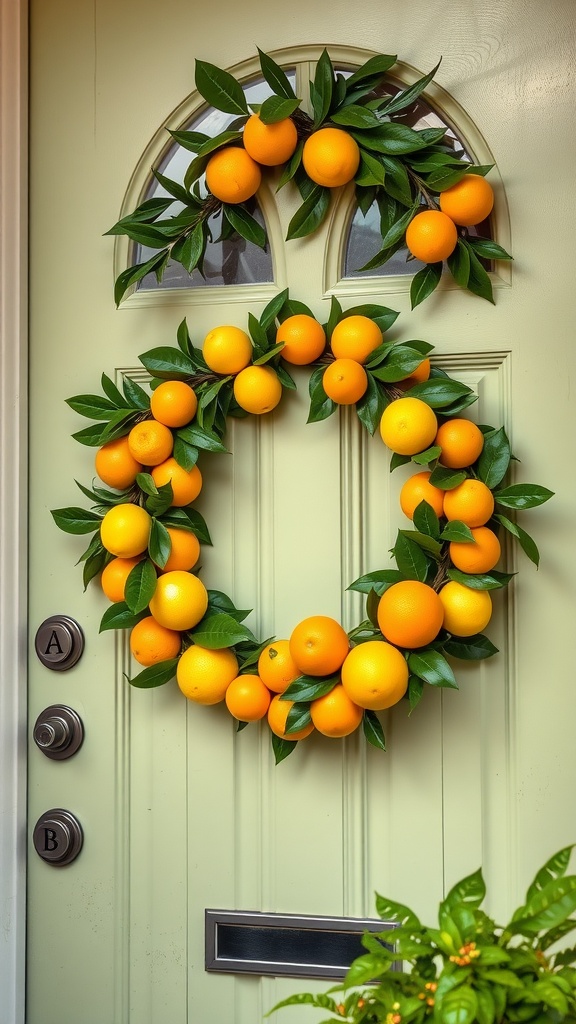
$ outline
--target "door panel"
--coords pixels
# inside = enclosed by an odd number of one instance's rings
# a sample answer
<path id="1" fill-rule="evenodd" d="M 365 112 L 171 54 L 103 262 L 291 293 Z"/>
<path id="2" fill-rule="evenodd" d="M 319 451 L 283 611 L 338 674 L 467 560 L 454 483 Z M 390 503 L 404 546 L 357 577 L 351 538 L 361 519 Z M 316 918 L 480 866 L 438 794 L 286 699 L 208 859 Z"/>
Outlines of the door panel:
<path id="1" fill-rule="evenodd" d="M 572 187 L 566 143 L 569 98 L 563 71 L 574 28 L 572 4 L 526 0 L 520 24 L 517 4 L 467 0 L 449 9 L 438 3 L 387 4 L 385 23 L 369 3 L 329 11 L 294 0 L 288 20 L 272 7 L 219 4 L 217 25 L 178 0 L 159 10 L 148 0 L 97 0 L 90 7 L 67 0 L 32 0 L 31 635 L 43 619 L 60 611 L 78 618 L 87 637 L 84 658 L 69 673 L 51 673 L 31 657 L 30 718 L 58 699 L 76 708 L 86 725 L 86 742 L 72 762 L 48 762 L 34 746 L 30 754 L 30 825 L 49 807 L 66 807 L 78 815 L 87 837 L 80 859 L 66 869 L 51 868 L 30 852 L 28 1024 L 125 1024 L 254 1023 L 277 999 L 306 986 L 297 981 L 207 975 L 204 970 L 204 908 L 373 916 L 374 888 L 431 915 L 445 887 L 483 862 L 496 913 L 507 913 L 537 863 L 572 837 L 564 806 L 576 763 L 571 725 L 572 684 L 566 643 L 570 619 L 573 483 L 566 471 L 565 439 L 574 436 L 568 377 L 573 366 L 567 281 Z M 316 736 L 275 769 L 266 732 L 255 725 L 239 734 L 224 709 L 188 706 L 173 683 L 154 691 L 131 691 L 124 679 L 131 667 L 125 639 L 97 633 L 105 601 L 94 584 L 82 595 L 77 559 L 84 545 L 54 529 L 48 509 L 82 502 L 72 480 L 90 481 L 92 453 L 69 438 L 81 425 L 63 399 L 95 389 L 101 373 L 139 375 L 137 355 L 156 345 L 174 345 L 177 325 L 186 316 L 195 344 L 217 323 L 246 324 L 248 309 L 258 314 L 266 302 L 262 293 L 220 293 L 200 301 L 191 293 L 113 307 L 113 242 L 101 234 L 117 219 L 129 182 L 152 137 L 192 89 L 194 56 L 230 67 L 254 55 L 255 25 L 258 45 L 266 50 L 323 42 L 394 52 L 423 73 L 444 54 L 437 81 L 464 110 L 497 163 L 499 241 L 510 213 L 515 270 L 497 287 L 495 307 L 460 291 L 442 292 L 410 314 L 407 280 L 336 282 L 337 223 L 304 242 L 281 243 L 295 202 L 284 189 L 278 202 L 276 281 L 326 319 L 332 282 L 346 308 L 368 294 L 402 311 L 393 336 L 423 338 L 435 345 L 439 364 L 478 390 L 477 420 L 506 426 L 518 457 L 517 480 L 541 482 L 558 493 L 528 524 L 543 552 L 539 574 L 522 555 L 510 554 L 509 567 L 521 571 L 508 596 L 499 595 L 489 634 L 502 653 L 488 664 L 456 667 L 461 692 L 429 693 L 410 719 L 402 706 L 382 716 L 389 748 L 384 756 L 356 737 L 335 744 Z M 299 391 L 265 422 L 234 421 L 227 439 L 234 456 L 206 456 L 201 507 L 215 541 L 202 555 L 202 579 L 254 611 L 249 621 L 258 636 L 286 636 L 300 618 L 316 612 L 336 616 L 349 629 L 362 615 L 361 601 L 344 589 L 359 574 L 385 565 L 401 517 L 397 501 L 404 470 L 389 475 L 386 449 L 362 434 L 352 414 L 307 427 L 307 373 L 297 372 Z M 283 1011 L 282 1020 L 306 1023 L 305 1010 Z"/>

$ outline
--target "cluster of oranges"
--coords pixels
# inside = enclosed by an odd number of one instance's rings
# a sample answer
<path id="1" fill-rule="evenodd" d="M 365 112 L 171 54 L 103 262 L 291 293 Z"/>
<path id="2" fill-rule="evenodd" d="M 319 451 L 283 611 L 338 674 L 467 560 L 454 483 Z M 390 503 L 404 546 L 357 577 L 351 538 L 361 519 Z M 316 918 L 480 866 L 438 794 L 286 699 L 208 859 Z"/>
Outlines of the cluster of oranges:
<path id="1" fill-rule="evenodd" d="M 283 165 L 292 157 L 298 144 L 298 133 L 294 121 L 289 117 L 271 124 L 264 123 L 258 114 L 252 114 L 245 124 L 240 145 L 225 146 L 217 150 L 206 165 L 206 185 L 215 197 L 228 204 L 238 204 L 246 201 L 258 191 L 262 177 L 262 169 Z M 303 146 L 302 161 L 308 177 L 317 184 L 328 187 L 336 187 L 346 184 L 354 178 L 360 164 L 360 150 L 355 140 L 344 130 L 334 127 L 323 127 L 308 136 Z"/>
<path id="2" fill-rule="evenodd" d="M 134 659 L 146 668 L 175 660 L 178 686 L 189 700 L 206 706 L 224 701 L 231 715 L 243 723 L 266 718 L 273 734 L 284 742 L 305 739 L 314 729 L 329 737 L 344 737 L 356 730 L 367 714 L 388 710 L 405 696 L 409 682 L 408 655 L 428 647 L 441 636 L 469 637 L 480 633 L 489 622 L 493 607 L 488 590 L 471 588 L 440 573 L 432 583 L 407 578 L 391 584 L 379 598 L 373 632 L 358 643 L 331 617 L 316 614 L 297 624 L 289 638 L 268 643 L 245 670 L 233 645 L 215 650 L 195 643 L 190 633 L 207 612 L 210 595 L 194 571 L 200 555 L 200 543 L 192 529 L 167 527 L 171 550 L 165 563 L 156 565 L 157 580 L 145 615 L 131 629 L 130 646 Z M 193 376 L 190 380 L 163 380 L 152 393 L 150 407 L 125 436 L 105 443 L 96 453 L 96 471 L 102 482 L 126 495 L 106 510 L 100 525 L 100 539 L 109 559 L 101 574 L 101 588 L 112 603 L 124 601 L 127 580 L 137 564 L 149 556 L 152 520 L 138 482 L 140 473 L 149 474 L 157 488 L 170 484 L 173 508 L 189 507 L 200 494 L 203 479 L 197 465 L 185 470 L 173 456 L 175 431 L 194 422 L 199 407 Z M 468 540 L 445 542 L 445 564 L 472 575 L 491 571 L 500 559 L 500 542 L 488 523 L 494 511 L 493 491 L 470 471 L 482 453 L 485 435 L 471 420 L 456 416 L 439 420 L 428 403 L 404 392 L 430 378 L 430 360 L 424 357 L 412 373 L 394 384 L 394 396 L 381 415 L 380 435 L 390 451 L 410 457 L 432 447 L 438 450 L 438 463 L 447 470 L 467 470 L 465 480 L 447 491 L 431 482 L 431 469 L 419 470 L 407 479 L 400 492 L 401 511 L 411 520 L 424 501 L 440 520 L 465 524 L 470 534 Z M 370 317 L 357 314 L 341 317 L 327 342 L 327 329 L 307 313 L 290 315 L 275 328 L 274 349 L 282 344 L 281 357 L 289 364 L 322 366 L 324 392 L 341 406 L 358 402 L 366 390 L 367 373 L 363 365 L 383 343 L 382 330 Z M 214 376 L 232 379 L 235 399 L 248 413 L 263 414 L 276 407 L 283 389 L 274 367 L 254 364 L 252 339 L 238 327 L 219 326 L 208 333 L 202 347 L 203 362 Z"/>
<path id="3" fill-rule="evenodd" d="M 454 185 L 439 194 L 439 209 L 433 207 L 416 214 L 409 224 L 406 231 L 406 245 L 411 254 L 417 259 L 429 264 L 445 261 L 454 251 L 458 241 L 458 226 L 465 227 L 476 226 L 485 220 L 491 213 L 494 203 L 494 194 L 490 183 L 481 175 L 470 173 L 465 175 Z"/>

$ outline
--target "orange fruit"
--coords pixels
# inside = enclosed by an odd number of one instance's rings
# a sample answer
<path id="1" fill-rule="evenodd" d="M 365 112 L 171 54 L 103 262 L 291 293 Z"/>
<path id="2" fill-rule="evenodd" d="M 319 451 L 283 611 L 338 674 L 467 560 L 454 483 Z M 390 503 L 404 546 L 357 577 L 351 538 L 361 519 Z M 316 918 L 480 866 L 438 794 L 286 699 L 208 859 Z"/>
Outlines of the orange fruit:
<path id="1" fill-rule="evenodd" d="M 196 565 L 200 554 L 200 542 L 193 532 L 183 529 L 168 527 L 167 531 L 171 541 L 171 552 L 162 572 L 168 572 L 176 570 L 189 571 Z"/>
<path id="2" fill-rule="evenodd" d="M 261 171 L 258 165 L 252 158 L 245 149 L 234 146 L 227 146 L 216 151 L 210 158 L 206 167 L 206 181 L 208 189 L 215 197 L 228 204 L 235 204 L 244 202 L 256 193 L 261 183 Z"/>
<path id="3" fill-rule="evenodd" d="M 153 392 L 151 398 L 151 411 L 155 419 L 166 426 L 172 428 L 182 427 L 189 423 L 195 416 L 198 404 L 196 395 L 193 389 L 183 381 L 173 380 L 163 382 Z"/>
<path id="4" fill-rule="evenodd" d="M 145 466 L 156 466 L 165 461 L 171 454 L 173 447 L 173 435 L 168 427 L 154 419 L 148 419 L 134 425 L 128 436 L 129 448 L 134 458 Z"/>
<path id="5" fill-rule="evenodd" d="M 161 575 L 158 579 L 155 592 L 149 604 L 150 612 L 159 623 L 169 629 L 184 631 L 190 629 L 200 621 L 205 613 L 208 605 L 208 597 L 206 589 L 201 581 L 191 573 L 178 570 L 174 570 Z"/>
<path id="6" fill-rule="evenodd" d="M 332 333 L 330 344 L 333 353 L 336 358 L 347 358 L 355 360 L 360 363 L 364 363 L 375 349 L 382 344 L 383 338 L 382 331 L 374 321 L 364 315 L 352 315 L 341 320 L 335 327 Z"/>
<path id="7" fill-rule="evenodd" d="M 442 448 L 440 463 L 449 468 L 458 469 L 471 466 L 479 457 L 484 446 L 484 436 L 476 424 L 464 418 L 455 418 L 445 421 L 439 428 L 434 443 Z"/>
<path id="8" fill-rule="evenodd" d="M 256 721 L 266 716 L 271 700 L 271 694 L 257 674 L 244 674 L 238 676 L 230 682 L 225 694 L 226 705 L 231 715 L 241 721 Z"/>
<path id="9" fill-rule="evenodd" d="M 290 655 L 301 674 L 316 676 L 330 675 L 340 668 L 349 650 L 349 639 L 343 627 L 333 618 L 321 615 L 315 615 L 302 620 L 294 629 L 289 640 Z"/>
<path id="10" fill-rule="evenodd" d="M 282 739 L 286 739 L 296 741 L 306 738 L 314 729 L 313 723 L 309 723 L 308 725 L 297 731 L 289 734 L 285 732 L 287 719 L 289 712 L 292 707 L 294 702 L 287 700 L 282 700 L 280 694 L 278 694 L 272 698 L 268 711 L 268 723 L 270 728 L 273 733 Z"/>
<path id="11" fill-rule="evenodd" d="M 339 683 L 327 694 L 311 702 L 310 711 L 313 724 L 318 731 L 324 735 L 333 738 L 339 738 L 351 734 L 361 723 L 363 716 L 363 709 L 353 702 L 344 689 L 343 685 Z"/>
<path id="12" fill-rule="evenodd" d="M 283 693 L 291 683 L 301 675 L 300 671 L 291 657 L 288 639 L 275 641 L 264 648 L 259 657 L 258 664 L 258 673 L 263 681 L 267 688 L 277 693 Z"/>
<path id="13" fill-rule="evenodd" d="M 458 520 L 463 522 L 470 527 L 478 527 L 486 524 L 494 512 L 494 498 L 491 491 L 482 481 L 475 479 L 466 479 L 458 486 L 445 492 L 444 499 L 444 514 L 449 521 Z"/>
<path id="14" fill-rule="evenodd" d="M 281 354 L 282 358 L 293 365 L 307 365 L 317 360 L 324 350 L 326 342 L 325 331 L 319 322 L 307 314 L 295 314 L 282 322 L 276 333 L 276 344 L 284 343 Z"/>
<path id="15" fill-rule="evenodd" d="M 235 378 L 233 388 L 235 398 L 239 406 L 249 413 L 258 415 L 270 412 L 278 405 L 282 396 L 282 386 L 276 373 L 271 367 L 265 366 L 249 366 L 239 372 Z"/>
<path id="16" fill-rule="evenodd" d="M 296 126 L 290 117 L 271 124 L 266 124 L 262 122 L 258 114 L 253 114 L 248 119 L 244 128 L 243 137 L 243 146 L 252 159 L 265 166 L 276 166 L 286 162 L 293 154 L 296 148 L 298 140 Z"/>
<path id="17" fill-rule="evenodd" d="M 137 623 L 130 632 L 130 648 L 133 656 L 138 663 L 147 667 L 178 657 L 181 647 L 181 636 L 179 632 L 161 626 L 152 616 L 148 616 Z"/>
<path id="18" fill-rule="evenodd" d="M 119 602 L 124 601 L 126 580 L 134 567 L 140 560 L 140 556 L 129 558 L 113 558 L 104 568 L 101 575 L 101 587 L 106 597 L 112 602 Z"/>
<path id="19" fill-rule="evenodd" d="M 421 501 L 426 501 L 434 510 L 438 517 L 442 516 L 443 512 L 444 491 L 429 483 L 431 471 L 424 471 L 415 474 L 406 480 L 401 489 L 399 499 L 402 510 L 409 519 L 413 519 L 414 511 Z"/>
<path id="20" fill-rule="evenodd" d="M 233 375 L 248 366 L 252 357 L 252 343 L 247 333 L 237 327 L 229 325 L 221 325 L 211 330 L 206 336 L 203 343 L 202 351 L 204 359 L 210 369 L 221 375 Z"/>
<path id="21" fill-rule="evenodd" d="M 404 390 L 406 390 L 420 383 L 427 381 L 430 377 L 431 365 L 429 358 L 425 358 L 410 375 L 395 383 Z"/>
<path id="22" fill-rule="evenodd" d="M 103 517 L 100 528 L 101 541 L 105 549 L 112 554 L 125 559 L 134 557 L 145 551 L 148 545 L 151 526 L 151 518 L 147 511 L 139 506 L 131 503 L 123 503 L 111 507 Z"/>
<path id="23" fill-rule="evenodd" d="M 488 217 L 492 210 L 494 202 L 494 195 L 492 187 L 483 176 L 475 174 L 465 174 L 461 180 L 450 188 L 441 193 L 439 201 L 441 210 L 457 224 L 463 226 L 477 225 Z"/>
<path id="24" fill-rule="evenodd" d="M 415 455 L 432 445 L 437 432 L 437 419 L 432 409 L 424 402 L 417 398 L 406 397 L 393 400 L 383 412 L 380 423 L 380 433 L 383 441 L 391 451 L 403 455 Z"/>
<path id="25" fill-rule="evenodd" d="M 451 542 L 449 546 L 450 559 L 456 568 L 468 573 L 486 573 L 495 567 L 500 558 L 501 552 L 501 546 L 498 538 L 494 532 L 487 527 L 481 526 L 471 530 L 474 540 L 473 542 Z"/>
<path id="26" fill-rule="evenodd" d="M 426 263 L 433 263 L 445 260 L 452 253 L 456 246 L 458 238 L 457 230 L 453 221 L 444 212 L 433 210 L 426 210 L 416 215 L 409 224 L 406 233 L 406 244 L 413 257 Z"/>
<path id="27" fill-rule="evenodd" d="M 238 672 L 238 661 L 233 651 L 227 648 L 212 650 L 193 644 L 181 656 L 178 663 L 176 676 L 178 685 L 183 694 L 191 701 L 204 705 L 212 705 L 223 701 L 227 688 Z"/>
<path id="28" fill-rule="evenodd" d="M 138 474 L 142 471 L 142 464 L 135 459 L 130 450 L 128 436 L 125 436 L 106 443 L 97 451 L 95 459 L 95 469 L 97 474 L 105 484 L 119 490 L 123 490 L 134 483 Z"/>
<path id="29" fill-rule="evenodd" d="M 484 590 L 474 590 L 455 581 L 449 581 L 440 591 L 439 597 L 444 610 L 443 627 L 453 635 L 465 637 L 481 632 L 489 623 L 492 613 L 492 602 L 489 592 Z"/>
<path id="30" fill-rule="evenodd" d="M 352 180 L 358 169 L 360 161 L 360 152 L 357 143 L 347 132 L 337 128 L 328 127 L 320 129 L 309 136 L 304 145 L 302 158 L 305 170 L 310 179 L 316 183 L 326 187 L 335 187 L 343 185 Z"/>
<path id="31" fill-rule="evenodd" d="M 172 506 L 181 507 L 189 504 L 197 498 L 202 488 L 202 475 L 197 465 L 193 466 L 191 470 L 186 470 L 178 464 L 174 458 L 170 457 L 159 465 L 153 468 L 151 474 L 155 484 L 158 488 L 168 483 L 172 485 L 173 493 Z"/>
<path id="32" fill-rule="evenodd" d="M 376 640 L 366 642 L 352 649 L 344 661 L 341 671 L 342 685 L 349 698 L 356 704 L 362 708 L 378 711 L 384 710 L 396 704 L 404 695 L 407 689 L 409 673 L 406 660 L 397 648 L 383 641 Z"/>
<path id="33" fill-rule="evenodd" d="M 442 626 L 444 614 L 442 604 L 437 593 L 428 585 L 418 581 L 408 580 L 395 584 L 385 591 L 380 600 L 377 612 L 378 624 L 385 638 L 391 643 L 404 648 L 417 648 L 425 646 L 434 640 Z"/>
<path id="34" fill-rule="evenodd" d="M 358 362 L 352 359 L 344 358 L 339 358 L 328 364 L 322 376 L 322 384 L 327 396 L 340 405 L 352 405 L 359 401 L 365 393 L 368 385 L 368 379 L 364 367 Z"/>

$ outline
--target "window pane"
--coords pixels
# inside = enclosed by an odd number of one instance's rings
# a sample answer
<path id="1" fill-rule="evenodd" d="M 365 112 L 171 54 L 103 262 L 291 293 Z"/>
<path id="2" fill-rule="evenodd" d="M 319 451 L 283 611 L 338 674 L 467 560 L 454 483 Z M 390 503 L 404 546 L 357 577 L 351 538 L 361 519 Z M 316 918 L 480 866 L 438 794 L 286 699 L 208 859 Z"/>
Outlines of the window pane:
<path id="1" fill-rule="evenodd" d="M 204 263 L 204 277 L 196 268 L 190 276 L 179 263 L 169 262 L 162 281 L 159 285 L 154 273 L 147 275 L 138 285 L 139 289 L 150 290 L 166 288 L 188 288 L 274 281 L 273 264 L 269 246 L 264 250 L 236 235 L 228 239 L 221 239 L 222 217 L 211 217 L 209 223 L 213 240 L 208 242 Z M 210 108 L 184 126 L 185 130 L 199 131 L 213 137 L 234 126 L 235 116 Z M 158 166 L 161 174 L 181 184 L 193 155 L 175 142 Z M 270 86 L 261 78 L 246 84 L 243 88 L 249 103 L 260 103 L 271 94 Z M 132 264 L 147 261 L 155 251 L 140 245 L 134 245 Z M 167 196 L 167 191 L 153 178 L 145 195 L 146 199 Z M 263 226 L 264 219 L 256 199 L 246 204 L 257 221 Z M 179 213 L 183 206 L 175 202 L 170 211 L 171 215 Z M 287 70 L 286 75 L 295 87 L 295 70 Z"/>

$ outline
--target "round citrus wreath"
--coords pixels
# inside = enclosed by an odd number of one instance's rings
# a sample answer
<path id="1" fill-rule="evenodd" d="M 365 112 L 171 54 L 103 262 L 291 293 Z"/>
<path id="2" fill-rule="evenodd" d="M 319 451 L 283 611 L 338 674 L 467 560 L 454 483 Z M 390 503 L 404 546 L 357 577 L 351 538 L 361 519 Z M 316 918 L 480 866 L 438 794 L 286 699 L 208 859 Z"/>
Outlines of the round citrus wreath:
<path id="1" fill-rule="evenodd" d="M 249 314 L 248 333 L 235 326 L 218 326 L 208 333 L 200 350 L 192 343 L 185 320 L 177 330 L 178 347 L 158 347 L 138 357 L 151 376 L 151 394 L 125 374 L 120 389 L 103 373 L 103 395 L 80 395 L 67 400 L 70 408 L 96 422 L 72 436 L 81 443 L 98 448 L 94 467 L 104 485 L 78 486 L 93 503 L 91 510 L 71 506 L 51 512 L 58 527 L 71 534 L 94 534 L 82 557 L 84 586 L 97 576 L 112 605 L 103 614 L 100 630 L 129 628 L 132 654 L 144 669 L 129 681 L 140 688 L 160 686 L 176 676 L 180 689 L 190 701 L 209 705 L 224 701 L 240 728 L 267 716 L 277 763 L 314 729 L 330 737 L 345 737 L 362 724 L 367 741 L 385 750 L 385 737 L 377 714 L 407 697 L 411 708 L 418 704 L 425 686 L 458 687 L 448 657 L 478 661 L 498 652 L 483 632 L 492 614 L 490 591 L 507 586 L 513 575 L 496 569 L 501 553 L 499 533 L 507 530 L 537 566 L 538 546 L 509 514 L 543 504 L 553 493 L 537 484 L 504 484 L 512 457 L 505 429 L 475 424 L 461 414 L 477 399 L 470 388 L 429 363 L 433 346 L 422 341 L 387 341 L 384 335 L 399 314 L 383 306 L 368 303 L 345 311 L 333 297 L 328 322 L 323 325 L 285 289 L 266 306 L 259 319 Z M 311 365 L 309 423 L 327 418 L 341 405 L 354 405 L 361 424 L 373 435 L 377 430 L 392 453 L 391 468 L 413 461 L 418 469 L 401 488 L 400 505 L 414 528 L 399 530 L 391 553 L 397 567 L 374 570 L 351 583 L 349 589 L 366 594 L 366 618 L 347 634 L 336 620 L 320 614 L 297 623 L 289 639 L 259 641 L 243 621 L 250 612 L 238 610 L 226 593 L 207 589 L 194 571 L 202 544 L 212 543 L 207 525 L 194 504 L 203 484 L 198 462 L 201 452 L 224 452 L 227 417 L 268 414 L 294 384 L 288 365 Z"/>
<path id="2" fill-rule="evenodd" d="M 267 243 L 266 231 L 254 216 L 255 196 L 264 175 L 280 171 L 277 187 L 297 186 L 302 202 L 288 226 L 287 240 L 304 237 L 316 230 L 327 216 L 333 190 L 354 181 L 357 205 L 365 217 L 374 202 L 378 204 L 382 246 L 360 270 L 371 270 L 383 265 L 406 244 L 409 261 L 417 259 L 426 265 L 415 274 L 411 286 L 412 309 L 430 295 L 440 282 L 444 260 L 456 284 L 493 303 L 493 292 L 485 261 L 512 259 L 499 244 L 473 230 L 491 214 L 495 195 L 485 176 L 494 165 L 476 165 L 458 157 L 446 128 L 413 129 L 418 99 L 432 80 L 440 64 L 408 88 L 400 89 L 386 79 L 397 60 L 396 56 L 377 54 L 347 77 L 336 71 L 325 48 L 310 86 L 310 113 L 303 107 L 283 69 L 267 54 L 258 50 L 262 74 L 272 94 L 260 104 L 249 104 L 240 82 L 229 73 L 206 61 L 196 60 L 195 81 L 198 92 L 212 106 L 233 117 L 225 131 L 212 138 L 199 131 L 179 130 L 169 133 L 182 148 L 194 154 L 181 182 L 172 180 L 156 169 L 152 172 L 168 196 L 147 199 L 106 233 L 127 236 L 133 241 L 157 252 L 149 259 L 128 268 L 117 277 L 114 296 L 118 305 L 127 290 L 152 271 L 160 281 L 170 260 L 177 261 L 190 275 L 196 267 L 200 272 L 213 224 L 220 220 L 222 238 L 238 235 L 264 249 Z"/>

